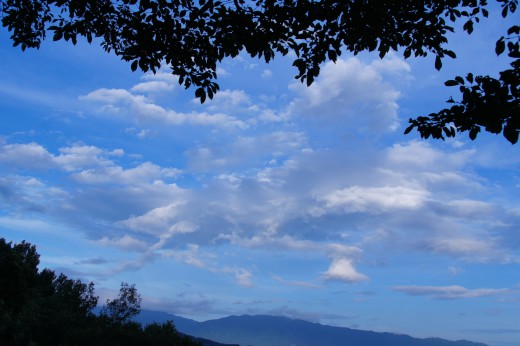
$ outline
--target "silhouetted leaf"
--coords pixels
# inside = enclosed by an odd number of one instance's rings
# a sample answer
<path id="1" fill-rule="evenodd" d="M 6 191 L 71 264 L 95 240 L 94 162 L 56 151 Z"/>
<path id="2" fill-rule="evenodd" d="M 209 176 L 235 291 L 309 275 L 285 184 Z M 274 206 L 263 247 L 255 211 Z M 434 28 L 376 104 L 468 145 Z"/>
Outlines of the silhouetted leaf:
<path id="1" fill-rule="evenodd" d="M 496 43 L 495 51 L 497 55 L 497 56 L 503 53 L 505 49 L 506 45 L 505 42 L 503 38 L 500 38 Z"/>
<path id="2" fill-rule="evenodd" d="M 447 86 L 455 86 L 460 85 L 458 84 L 460 83 L 455 80 L 449 80 L 444 83 Z"/>
<path id="3" fill-rule="evenodd" d="M 440 57 L 438 56 L 436 56 L 435 63 L 435 67 L 438 71 L 439 70 L 442 68 L 442 62 Z"/>

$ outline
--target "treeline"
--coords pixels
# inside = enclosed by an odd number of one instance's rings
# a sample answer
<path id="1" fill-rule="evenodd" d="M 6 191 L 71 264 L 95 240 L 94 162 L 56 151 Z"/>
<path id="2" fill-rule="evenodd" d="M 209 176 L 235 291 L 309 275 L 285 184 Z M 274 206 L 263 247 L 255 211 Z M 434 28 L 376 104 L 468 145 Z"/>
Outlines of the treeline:
<path id="1" fill-rule="evenodd" d="M 161 324 L 155 323 L 144 326 L 132 320 L 140 311 L 141 298 L 134 285 L 122 284 L 117 298 L 107 301 L 99 314 L 93 312 L 100 298 L 95 295 L 94 284 L 71 279 L 63 274 L 58 275 L 53 271 L 48 269 L 38 270 L 39 256 L 34 245 L 24 242 L 13 244 L 1 237 L 0 242 L 0 345 L 26 346 L 93 345 L 162 345 L 197 346 L 202 345 L 190 337 L 179 333 L 171 321 Z"/>

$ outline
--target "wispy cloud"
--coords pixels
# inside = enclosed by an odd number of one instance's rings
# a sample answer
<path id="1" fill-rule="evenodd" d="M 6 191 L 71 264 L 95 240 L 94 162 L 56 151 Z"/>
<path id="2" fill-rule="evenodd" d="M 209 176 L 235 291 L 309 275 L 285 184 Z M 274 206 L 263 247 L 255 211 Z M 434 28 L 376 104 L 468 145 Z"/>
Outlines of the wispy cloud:
<path id="1" fill-rule="evenodd" d="M 451 299 L 474 298 L 493 296 L 500 295 L 508 292 L 508 288 L 488 288 L 470 289 L 460 286 L 397 286 L 393 288 L 394 290 L 415 296 L 428 296 L 437 299 Z"/>

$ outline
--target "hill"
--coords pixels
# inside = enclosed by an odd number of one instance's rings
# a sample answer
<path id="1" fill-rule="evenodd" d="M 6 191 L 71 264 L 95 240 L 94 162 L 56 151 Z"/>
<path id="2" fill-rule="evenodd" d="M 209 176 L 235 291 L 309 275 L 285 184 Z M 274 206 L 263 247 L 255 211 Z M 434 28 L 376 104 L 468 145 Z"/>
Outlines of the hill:
<path id="1" fill-rule="evenodd" d="M 452 341 L 439 338 L 431 338 L 421 339 L 399 334 L 365 331 L 341 327 L 335 327 L 299 320 L 282 317 L 264 315 L 256 316 L 245 315 L 241 316 L 231 316 L 219 319 L 200 322 L 164 313 L 147 311 L 143 311 L 138 320 L 145 323 L 155 322 L 163 322 L 169 319 L 173 321 L 179 331 L 197 337 L 214 340 L 223 343 L 230 343 L 255 346 L 279 346 L 283 345 L 306 346 L 326 345 L 331 346 L 342 346 L 346 345 L 365 346 L 486 346 L 488 345 L 464 340 Z"/>

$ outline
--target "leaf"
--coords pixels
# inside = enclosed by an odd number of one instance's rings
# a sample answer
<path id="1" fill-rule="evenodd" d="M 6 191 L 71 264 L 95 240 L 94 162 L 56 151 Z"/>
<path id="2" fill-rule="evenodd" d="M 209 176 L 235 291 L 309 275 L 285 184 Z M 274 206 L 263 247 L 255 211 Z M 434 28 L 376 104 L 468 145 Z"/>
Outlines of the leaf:
<path id="1" fill-rule="evenodd" d="M 435 67 L 438 71 L 439 70 L 442 68 L 442 63 L 441 59 L 437 54 L 435 61 Z"/>
<path id="2" fill-rule="evenodd" d="M 464 79 L 462 77 L 458 76 L 456 77 L 455 78 L 455 82 L 456 80 L 459 84 L 464 85 Z"/>
<path id="3" fill-rule="evenodd" d="M 463 30 L 468 32 L 468 34 L 471 34 L 473 31 L 473 22 L 474 21 L 470 20 L 466 22 L 463 27 Z"/>
<path id="4" fill-rule="evenodd" d="M 206 97 L 206 93 L 204 89 L 202 88 L 197 88 L 195 92 L 195 96 L 200 99 L 201 103 L 201 104 L 205 102 Z"/>
<path id="5" fill-rule="evenodd" d="M 450 50 L 446 50 L 444 53 L 451 58 L 454 59 L 456 58 L 456 54 L 452 51 Z"/>
<path id="6" fill-rule="evenodd" d="M 509 28 L 507 32 L 509 34 L 507 35 L 520 34 L 520 26 L 513 26 Z"/>
<path id="7" fill-rule="evenodd" d="M 444 132 L 447 137 L 452 137 L 452 128 L 450 127 L 444 127 L 442 128 Z"/>
<path id="8" fill-rule="evenodd" d="M 444 83 L 444 84 L 449 87 L 454 86 L 456 86 L 460 84 L 455 80 L 449 80 Z"/>
<path id="9" fill-rule="evenodd" d="M 472 73 L 468 73 L 466 77 L 466 78 L 469 83 L 473 83 L 474 79 L 473 75 Z"/>
<path id="10" fill-rule="evenodd" d="M 337 59 L 337 54 L 335 50 L 329 50 L 328 52 L 328 56 L 329 60 L 333 61 L 334 63 Z"/>
<path id="11" fill-rule="evenodd" d="M 505 18 L 507 16 L 508 12 L 508 7 L 509 6 L 505 5 L 502 11 L 502 13 L 501 13 L 503 18 Z"/>
<path id="12" fill-rule="evenodd" d="M 514 131 L 504 131 L 504 137 L 512 144 L 516 144 L 518 140 L 519 136 L 519 132 L 516 130 L 512 130 Z"/>
<path id="13" fill-rule="evenodd" d="M 138 60 L 134 60 L 131 65 L 131 69 L 133 73 L 134 72 L 137 70 L 138 64 Z"/>
<path id="14" fill-rule="evenodd" d="M 405 135 L 411 132 L 411 131 L 415 126 L 415 124 L 413 124 L 409 126 L 405 129 L 404 133 Z"/>
<path id="15" fill-rule="evenodd" d="M 503 53 L 505 49 L 506 45 L 503 37 L 496 42 L 496 44 L 495 51 L 497 55 L 497 56 Z"/>
<path id="16" fill-rule="evenodd" d="M 472 127 L 472 128 L 469 133 L 469 136 L 471 140 L 475 140 L 477 136 L 477 135 L 480 131 L 480 127 L 479 126 L 476 126 Z"/>

